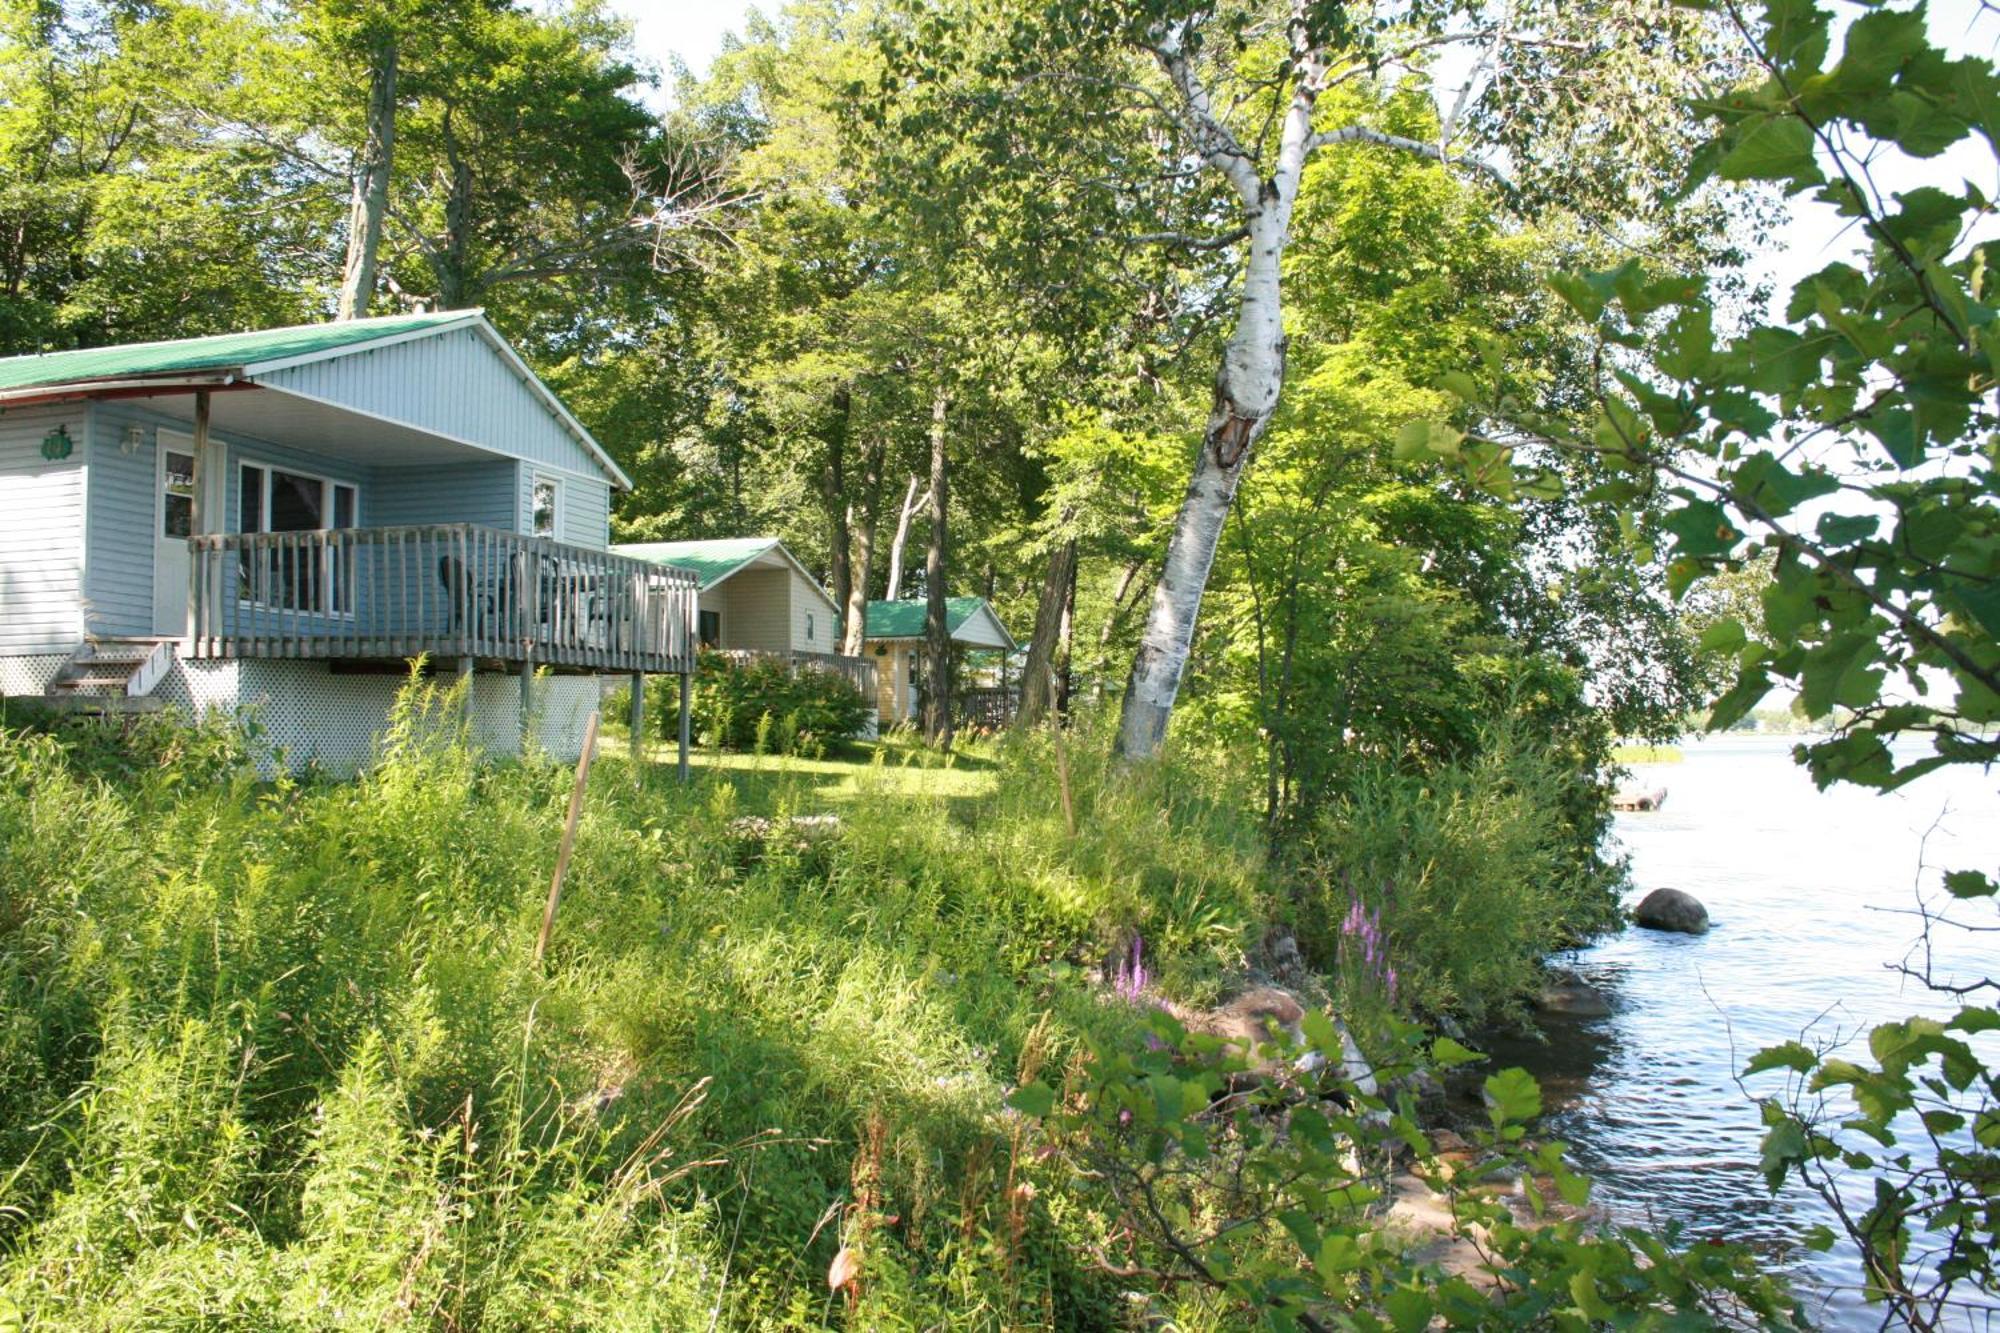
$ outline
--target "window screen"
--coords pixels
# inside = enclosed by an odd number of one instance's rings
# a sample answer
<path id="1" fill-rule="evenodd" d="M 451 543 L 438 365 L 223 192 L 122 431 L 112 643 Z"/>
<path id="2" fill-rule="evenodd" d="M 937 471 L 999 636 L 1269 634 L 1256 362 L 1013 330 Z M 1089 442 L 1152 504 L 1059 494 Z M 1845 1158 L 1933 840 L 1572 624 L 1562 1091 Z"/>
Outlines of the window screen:
<path id="1" fill-rule="evenodd" d="M 243 532 L 260 532 L 264 530 L 263 517 L 264 478 L 262 468 L 248 465 L 240 467 L 239 500 L 239 530 Z"/>
<path id="2" fill-rule="evenodd" d="M 538 478 L 533 483 L 532 498 L 531 531 L 534 536 L 552 538 L 556 536 L 558 486 L 553 480 Z"/>
<path id="3" fill-rule="evenodd" d="M 271 471 L 270 488 L 269 531 L 305 531 L 325 527 L 325 485 L 320 479 L 275 469 Z"/>
<path id="4" fill-rule="evenodd" d="M 162 537 L 183 539 L 191 536 L 194 486 L 194 460 L 191 455 L 174 451 L 166 451 L 164 459 L 162 510 Z"/>

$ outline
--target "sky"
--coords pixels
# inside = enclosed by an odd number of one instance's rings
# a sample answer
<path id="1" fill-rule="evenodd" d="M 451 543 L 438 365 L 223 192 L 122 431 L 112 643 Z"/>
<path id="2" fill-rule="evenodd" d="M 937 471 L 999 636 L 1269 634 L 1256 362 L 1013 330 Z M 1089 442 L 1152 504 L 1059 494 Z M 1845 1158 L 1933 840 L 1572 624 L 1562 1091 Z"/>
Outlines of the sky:
<path id="1" fill-rule="evenodd" d="M 641 56 L 669 75 L 676 56 L 698 74 L 703 72 L 720 48 L 725 33 L 741 31 L 745 17 L 753 6 L 740 0 L 613 0 L 610 7 L 635 24 L 635 42 Z M 767 12 L 776 12 L 782 5 L 775 1 L 764 6 Z"/>

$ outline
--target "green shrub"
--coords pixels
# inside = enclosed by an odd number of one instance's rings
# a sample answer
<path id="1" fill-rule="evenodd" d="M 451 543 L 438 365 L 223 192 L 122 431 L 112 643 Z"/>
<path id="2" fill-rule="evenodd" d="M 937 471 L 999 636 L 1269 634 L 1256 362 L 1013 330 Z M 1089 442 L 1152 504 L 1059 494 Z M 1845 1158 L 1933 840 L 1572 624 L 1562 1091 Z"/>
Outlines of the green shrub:
<path id="1" fill-rule="evenodd" d="M 691 708 L 699 741 L 718 748 L 820 758 L 862 731 L 874 703 L 845 678 L 833 672 L 793 668 L 782 658 L 757 656 L 741 663 L 719 653 L 703 652 L 699 662 Z M 672 737 L 678 725 L 678 702 L 656 710 L 662 734 Z"/>
<path id="2" fill-rule="evenodd" d="M 1426 1014 L 1452 1013 L 1476 1021 L 1507 1011 L 1537 984 L 1543 957 L 1616 924 L 1620 868 L 1577 858 L 1572 836 L 1555 812 L 1580 800 L 1572 789 L 1595 781 L 1506 727 L 1495 727 L 1472 758 L 1417 774 L 1384 761 L 1357 764 L 1342 793 L 1322 810 L 1302 847 L 1297 924 L 1301 946 L 1317 968 L 1340 976 L 1353 1004 L 1364 1004 L 1390 981 L 1386 969 L 1356 968 L 1353 955 L 1370 924 L 1379 923 L 1401 1010 Z M 1353 926 L 1357 906 L 1364 925 Z"/>

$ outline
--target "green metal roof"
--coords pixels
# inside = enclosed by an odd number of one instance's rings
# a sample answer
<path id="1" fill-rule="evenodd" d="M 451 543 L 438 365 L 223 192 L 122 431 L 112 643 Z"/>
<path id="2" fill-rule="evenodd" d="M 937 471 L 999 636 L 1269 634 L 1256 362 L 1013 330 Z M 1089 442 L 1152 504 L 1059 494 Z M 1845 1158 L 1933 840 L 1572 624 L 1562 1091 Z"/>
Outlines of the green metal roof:
<path id="1" fill-rule="evenodd" d="M 689 570 L 700 576 L 702 590 L 707 590 L 733 574 L 744 565 L 780 545 L 779 539 L 772 537 L 742 538 L 615 545 L 612 549 L 618 554 Z"/>
<path id="2" fill-rule="evenodd" d="M 927 601 L 919 600 L 871 600 L 867 605 L 865 637 L 871 639 L 921 638 L 926 634 Z M 986 604 L 984 598 L 975 596 L 946 598 L 947 633 L 954 633 Z"/>
<path id="3" fill-rule="evenodd" d="M 79 382 L 228 369 L 325 352 L 476 317 L 477 311 L 458 310 L 308 325 L 187 339 L 55 352 L 0 359 L 0 391 Z"/>

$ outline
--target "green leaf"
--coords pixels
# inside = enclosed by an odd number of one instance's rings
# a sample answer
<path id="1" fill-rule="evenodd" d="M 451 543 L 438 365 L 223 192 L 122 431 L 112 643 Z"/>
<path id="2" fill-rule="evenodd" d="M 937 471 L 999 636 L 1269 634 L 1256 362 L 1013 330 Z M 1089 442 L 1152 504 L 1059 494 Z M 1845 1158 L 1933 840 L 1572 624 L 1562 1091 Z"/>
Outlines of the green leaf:
<path id="1" fill-rule="evenodd" d="M 1754 454 L 1743 461 L 1730 479 L 1732 491 L 1775 515 L 1782 516 L 1803 502 L 1838 490 L 1840 483 L 1835 477 L 1815 468 L 1801 474 L 1790 471 L 1775 454 Z"/>
<path id="2" fill-rule="evenodd" d="M 1594 1277 L 1588 1271 L 1580 1270 L 1571 1274 L 1569 1285 L 1570 1295 L 1587 1319 L 1601 1323 L 1611 1321 L 1618 1313 L 1599 1293 Z"/>
<path id="3" fill-rule="evenodd" d="M 1420 1289 L 1399 1286 L 1383 1298 L 1383 1304 L 1397 1333 L 1419 1333 L 1428 1328 L 1434 1313 L 1434 1305 L 1429 1295 Z"/>
<path id="4" fill-rule="evenodd" d="M 1813 157 L 1814 139 L 1809 125 L 1787 112 L 1762 116 L 1750 122 L 1747 128 L 1738 132 L 1716 166 L 1716 176 L 1729 181 L 1785 181 L 1798 190 L 1820 182 L 1824 179 Z"/>
<path id="5" fill-rule="evenodd" d="M 1447 1036 L 1439 1036 L 1434 1042 L 1432 1048 L 1432 1058 L 1440 1067 L 1451 1068 L 1480 1061 L 1486 1058 L 1483 1054 L 1476 1052 Z"/>
<path id="6" fill-rule="evenodd" d="M 1559 272 L 1549 277 L 1549 284 L 1583 319 L 1595 322 L 1601 315 L 1608 297 L 1582 276 L 1567 272 Z"/>
<path id="7" fill-rule="evenodd" d="M 1393 457 L 1399 461 L 1414 461 L 1428 458 L 1431 453 L 1431 423 L 1422 419 L 1413 419 L 1403 423 L 1397 433 L 1392 452 Z"/>
<path id="8" fill-rule="evenodd" d="M 1822 542 L 1832 546 L 1846 546 L 1869 538 L 1879 529 L 1880 521 L 1878 516 L 1826 514 L 1820 519 L 1816 527 L 1816 532 Z"/>
<path id="9" fill-rule="evenodd" d="M 1993 880 L 1983 873 L 1975 870 L 1960 870 L 1946 873 L 1944 883 L 1947 890 L 1953 897 L 1964 899 L 1984 897 L 1993 897 L 2000 888 Z"/>
<path id="10" fill-rule="evenodd" d="M 1491 1118 L 1496 1127 L 1532 1120 L 1541 1113 L 1542 1103 L 1539 1085 L 1525 1069 L 1513 1067 L 1489 1076 L 1483 1084 Z"/>
<path id="11" fill-rule="evenodd" d="M 1800 704 L 1807 718 L 1824 718 L 1836 703 L 1855 708 L 1873 701 L 1884 674 L 1874 666 L 1882 647 L 1872 632 L 1852 631 L 1840 634 L 1807 654 L 1800 675 Z"/>
<path id="12" fill-rule="evenodd" d="M 1037 1081 L 1020 1086 L 1006 1097 L 1006 1104 L 1025 1115 L 1035 1119 L 1043 1119 L 1050 1115 L 1055 1105 L 1055 1095 L 1052 1089 L 1042 1082 Z"/>
<path id="13" fill-rule="evenodd" d="M 1706 651 L 1722 654 L 1736 654 L 1747 642 L 1747 635 L 1741 623 L 1734 619 L 1726 619 L 1709 626 L 1700 637 L 1700 647 Z"/>
<path id="14" fill-rule="evenodd" d="M 1364 1259 L 1357 1241 L 1352 1235 L 1336 1232 L 1325 1237 L 1314 1259 L 1314 1267 L 1325 1281 L 1335 1284 L 1345 1274 L 1361 1266 Z"/>
<path id="15" fill-rule="evenodd" d="M 1778 1045 L 1762 1049 L 1755 1053 L 1744 1067 L 1743 1076 L 1747 1077 L 1774 1069 L 1785 1068 L 1801 1073 L 1810 1072 L 1818 1063 L 1819 1055 L 1798 1041 L 1788 1041 Z"/>
<path id="16" fill-rule="evenodd" d="M 1769 1130 L 1762 1140 L 1761 1165 L 1769 1190 L 1775 1194 L 1782 1186 L 1786 1175 L 1793 1165 L 1805 1161 L 1808 1151 L 1808 1143 L 1804 1129 L 1795 1121 L 1787 1118 Z"/>
<path id="17" fill-rule="evenodd" d="M 1727 555 L 1742 537 L 1719 505 L 1711 501 L 1694 500 L 1669 513 L 1662 524 L 1676 536 L 1678 554 L 1697 558 Z"/>
<path id="18" fill-rule="evenodd" d="M 1764 668 L 1760 665 L 1743 671 L 1733 687 L 1715 701 L 1704 724 L 1705 731 L 1725 731 L 1746 715 L 1768 694 L 1771 687 L 1770 679 Z"/>
<path id="19" fill-rule="evenodd" d="M 1480 404 L 1483 400 L 1475 380 L 1468 374 L 1462 371 L 1450 370 L 1439 377 L 1439 386 L 1452 393 L 1466 403 L 1474 405 Z"/>

